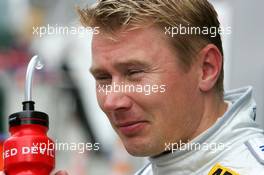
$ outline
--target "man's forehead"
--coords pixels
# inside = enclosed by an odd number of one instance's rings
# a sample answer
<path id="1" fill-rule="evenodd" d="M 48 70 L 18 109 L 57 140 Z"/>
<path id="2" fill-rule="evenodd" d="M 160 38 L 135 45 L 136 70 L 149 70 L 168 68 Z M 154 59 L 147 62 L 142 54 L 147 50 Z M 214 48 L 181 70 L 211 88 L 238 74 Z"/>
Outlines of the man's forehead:
<path id="1" fill-rule="evenodd" d="M 99 35 L 94 35 L 92 47 L 92 69 L 99 67 L 105 63 L 111 63 L 111 65 L 118 63 L 126 62 L 130 60 L 135 63 L 135 60 L 139 60 L 141 61 L 145 59 L 155 61 L 160 58 L 162 53 L 164 54 L 164 49 L 165 51 L 167 47 L 160 37 L 156 35 L 162 35 L 162 32 L 153 27 L 149 27 L 151 28 L 138 29 L 131 31 L 127 31 L 121 34 L 118 40 L 113 40 L 109 38 L 103 33 L 97 34 Z M 164 47 L 161 46 L 164 45 Z"/>
<path id="2" fill-rule="evenodd" d="M 131 30 L 119 30 L 111 34 L 103 32 L 103 31 L 98 34 L 94 34 L 92 39 L 92 43 L 93 47 L 99 47 L 103 45 L 125 43 L 123 42 L 130 43 L 128 42 L 139 40 L 145 38 L 143 39 L 148 39 L 152 40 L 153 38 L 157 38 L 158 36 L 162 34 L 163 33 L 156 28 L 157 27 L 151 26 L 153 27 L 148 27 L 135 29 Z"/>

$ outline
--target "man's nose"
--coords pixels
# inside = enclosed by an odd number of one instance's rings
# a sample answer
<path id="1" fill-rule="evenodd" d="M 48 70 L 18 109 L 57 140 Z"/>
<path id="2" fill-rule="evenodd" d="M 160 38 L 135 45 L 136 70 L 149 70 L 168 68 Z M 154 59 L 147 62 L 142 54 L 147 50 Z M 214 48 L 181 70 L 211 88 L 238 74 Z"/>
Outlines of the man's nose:
<path id="1" fill-rule="evenodd" d="M 132 100 L 127 96 L 124 93 L 120 92 L 112 92 L 108 94 L 107 94 L 105 98 L 104 105 L 103 103 L 104 110 L 109 111 L 124 110 L 131 108 L 132 104 Z"/>

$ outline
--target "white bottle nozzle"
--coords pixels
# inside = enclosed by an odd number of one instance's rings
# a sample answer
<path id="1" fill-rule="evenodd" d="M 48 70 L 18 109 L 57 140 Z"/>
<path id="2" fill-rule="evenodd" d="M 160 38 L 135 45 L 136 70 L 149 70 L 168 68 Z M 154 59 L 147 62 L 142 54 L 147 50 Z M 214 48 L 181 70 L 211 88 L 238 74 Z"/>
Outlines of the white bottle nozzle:
<path id="1" fill-rule="evenodd" d="M 28 65 L 26 74 L 25 91 L 25 101 L 32 101 L 32 84 L 34 72 L 35 68 L 36 69 L 40 70 L 41 69 L 45 66 L 44 65 L 38 57 L 37 55 L 36 55 L 32 57 Z"/>

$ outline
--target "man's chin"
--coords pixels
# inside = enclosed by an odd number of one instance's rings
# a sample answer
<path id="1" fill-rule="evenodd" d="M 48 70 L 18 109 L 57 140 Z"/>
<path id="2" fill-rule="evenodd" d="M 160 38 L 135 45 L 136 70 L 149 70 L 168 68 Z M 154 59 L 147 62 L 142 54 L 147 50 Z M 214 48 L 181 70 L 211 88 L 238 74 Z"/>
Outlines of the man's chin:
<path id="1" fill-rule="evenodd" d="M 150 155 L 150 153 L 140 150 L 134 150 L 126 149 L 129 154 L 136 157 L 149 157 Z"/>
<path id="2" fill-rule="evenodd" d="M 142 142 L 136 143 L 127 142 L 125 143 L 124 144 L 125 148 L 129 154 L 133 155 L 131 156 L 142 157 L 146 157 L 153 156 L 158 154 L 157 151 L 153 150 L 152 144 L 145 142 L 147 143 Z"/>

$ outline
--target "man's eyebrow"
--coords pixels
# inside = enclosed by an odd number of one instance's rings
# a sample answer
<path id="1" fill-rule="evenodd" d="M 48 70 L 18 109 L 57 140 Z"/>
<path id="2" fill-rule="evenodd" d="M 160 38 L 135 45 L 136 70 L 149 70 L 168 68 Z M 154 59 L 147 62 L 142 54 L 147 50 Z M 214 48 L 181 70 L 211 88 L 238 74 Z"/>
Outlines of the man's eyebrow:
<path id="1" fill-rule="evenodd" d="M 124 62 L 119 62 L 115 64 L 114 63 L 114 68 L 121 71 L 124 69 L 131 67 L 134 68 L 132 67 L 139 68 L 143 68 L 141 69 L 149 67 L 149 65 L 146 61 L 142 60 L 139 60 L 133 59 L 132 60 L 122 61 Z"/>
<path id="2" fill-rule="evenodd" d="M 106 71 L 100 68 L 94 67 L 90 67 L 89 72 L 93 75 L 100 74 L 101 73 L 105 73 Z"/>
<path id="3" fill-rule="evenodd" d="M 115 69 L 119 71 L 123 71 L 125 69 L 129 67 L 134 67 L 144 69 L 144 68 L 148 68 L 149 66 L 149 65 L 146 61 L 142 60 L 130 59 L 132 60 L 128 60 L 120 62 L 114 63 L 114 65 L 113 65 Z M 107 71 L 102 68 L 101 68 L 94 66 L 94 67 L 92 66 L 89 70 L 93 75 L 101 73 L 106 73 Z"/>

